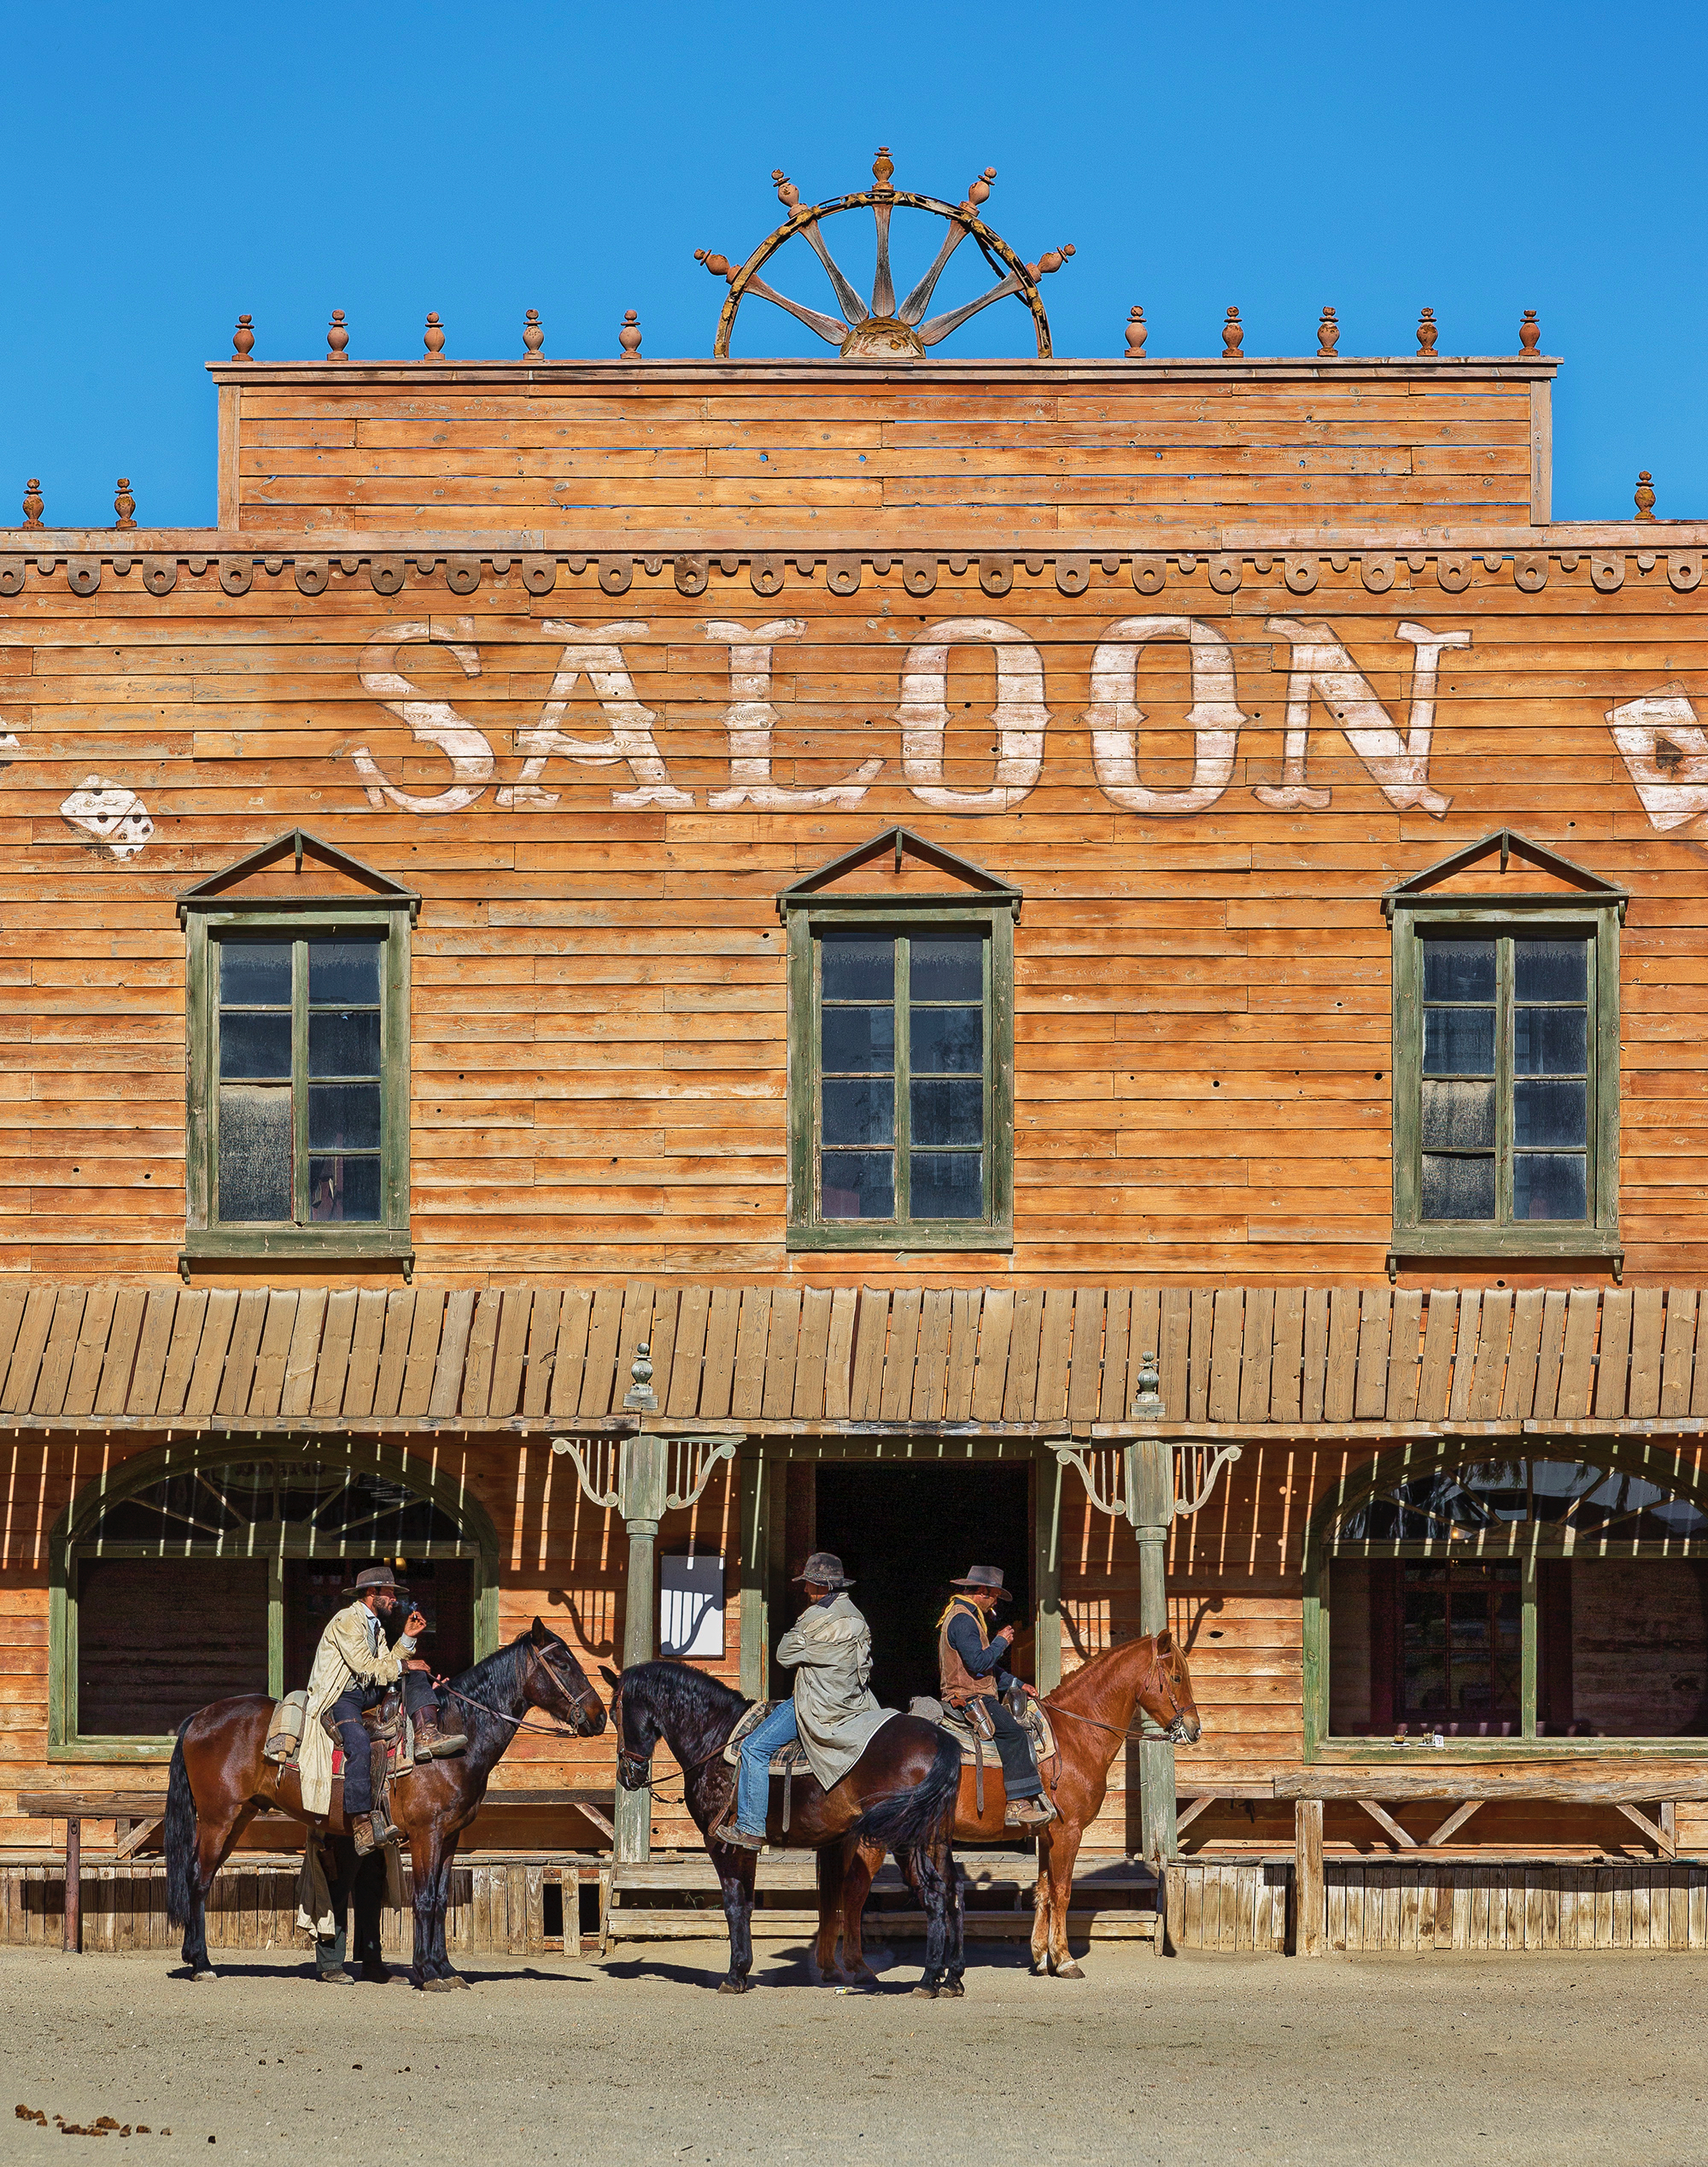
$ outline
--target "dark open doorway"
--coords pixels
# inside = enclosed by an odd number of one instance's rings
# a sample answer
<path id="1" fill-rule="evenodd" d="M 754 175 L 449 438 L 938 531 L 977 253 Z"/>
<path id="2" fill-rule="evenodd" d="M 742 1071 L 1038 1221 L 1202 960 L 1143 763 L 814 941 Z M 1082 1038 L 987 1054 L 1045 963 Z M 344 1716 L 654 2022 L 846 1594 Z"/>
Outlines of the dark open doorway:
<path id="1" fill-rule="evenodd" d="M 1012 1619 L 1029 1652 L 1031 1617 L 1029 1468 L 985 1461 L 955 1467 L 820 1464 L 816 1472 L 815 1544 L 841 1557 L 845 1571 L 858 1582 L 852 1596 L 873 1630 L 873 1690 L 885 1705 L 904 1710 L 914 1695 L 937 1692 L 937 1621 L 951 1594 L 950 1579 L 974 1562 L 1001 1566 L 1016 1600 L 999 1611 L 998 1624 Z M 1012 1666 L 1019 1674 L 1030 1675 L 1030 1661 L 1022 1658 Z"/>

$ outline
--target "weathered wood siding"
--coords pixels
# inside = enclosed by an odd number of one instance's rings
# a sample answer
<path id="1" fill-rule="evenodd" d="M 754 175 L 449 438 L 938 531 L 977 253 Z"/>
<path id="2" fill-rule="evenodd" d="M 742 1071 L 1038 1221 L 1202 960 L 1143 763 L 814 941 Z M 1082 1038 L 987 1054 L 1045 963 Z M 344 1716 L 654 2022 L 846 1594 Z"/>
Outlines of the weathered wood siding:
<path id="1" fill-rule="evenodd" d="M 542 1274 L 858 1281 L 870 1261 L 785 1251 L 787 1012 L 778 890 L 896 820 L 978 860 L 1026 891 L 1016 946 L 1015 1245 L 1012 1257 L 883 1262 L 898 1283 L 1194 1281 L 1379 1279 L 1390 1227 L 1390 968 L 1382 890 L 1494 827 L 1515 825 L 1634 893 L 1623 946 L 1622 1220 L 1633 1281 L 1703 1277 L 1708 1072 L 1697 1045 L 1708 965 L 1694 723 L 1653 723 L 1629 766 L 1606 718 L 1622 703 L 1705 682 L 1700 547 L 1655 553 L 1629 528 L 1619 546 L 1452 552 L 1078 557 L 866 559 L 853 593 L 827 591 L 835 568 L 817 558 L 713 558 L 699 595 L 680 593 L 670 557 L 550 559 L 551 591 L 531 593 L 519 558 L 396 558 L 397 593 L 376 594 L 368 555 L 174 557 L 172 592 L 150 594 L 138 559 L 85 599 L 31 558 L 0 606 L 0 721 L 20 742 L 0 790 L 0 1268 L 67 1278 L 170 1274 L 184 1215 L 184 990 L 178 893 L 298 821 L 423 891 L 413 976 L 412 1224 L 422 1277 L 477 1287 Z M 611 626 L 676 806 L 613 803 L 638 789 L 628 766 L 528 752 L 572 632 Z M 883 761 L 849 807 L 730 805 L 733 625 L 768 626 L 775 786 L 821 788 Z M 1087 718 L 1097 644 L 1132 618 L 1181 620 L 1140 647 L 1136 785 L 1098 776 Z M 1290 668 L 1322 625 L 1366 680 L 1383 749 L 1358 751 L 1319 696 L 1301 772 L 1285 758 Z M 989 635 L 940 630 L 957 620 L 1012 626 L 1036 653 L 1049 719 L 1033 759 L 997 716 Z M 1191 729 L 1185 619 L 1226 642 L 1241 715 L 1225 776 Z M 155 827 L 140 856 L 121 864 L 60 811 L 91 770 L 139 791 Z M 902 742 L 903 671 L 936 639 L 952 648 L 942 776 Z M 383 705 L 399 677 L 480 735 L 457 769 Z M 1428 760 L 1415 759 L 1417 624 L 1471 640 L 1442 653 Z M 612 727 L 581 680 L 555 726 L 585 747 Z M 988 792 L 1000 734 L 1009 805 L 956 812 L 944 792 Z M 395 793 L 431 802 L 454 783 L 460 811 L 401 811 Z M 1413 1285 L 1484 1277 L 1439 1264 L 1407 1272 Z M 1515 1261 L 1507 1286 L 1570 1278 Z M 942 886 L 910 858 L 898 881 Z"/>
<path id="2" fill-rule="evenodd" d="M 1405 519 L 1465 531 L 1542 518 L 1551 361 L 1512 358 L 1443 362 L 1088 361 L 833 365 L 627 363 L 229 366 L 215 367 L 224 398 L 221 525 L 290 535 L 524 531 L 576 545 L 646 536 L 687 537 L 699 548 L 760 532 L 877 545 L 939 536 L 986 540 L 1184 526 L 1277 532 Z"/>

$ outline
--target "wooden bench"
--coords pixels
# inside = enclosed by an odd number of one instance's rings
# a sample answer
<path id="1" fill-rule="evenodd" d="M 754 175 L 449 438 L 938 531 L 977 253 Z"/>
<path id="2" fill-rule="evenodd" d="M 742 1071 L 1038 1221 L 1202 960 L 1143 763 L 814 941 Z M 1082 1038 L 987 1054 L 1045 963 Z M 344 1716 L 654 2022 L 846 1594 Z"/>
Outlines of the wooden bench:
<path id="1" fill-rule="evenodd" d="M 706 1938 L 726 1931 L 718 1879 L 708 1856 L 699 1852 L 668 1854 L 643 1863 L 614 1863 L 601 1872 L 600 1954 L 617 1941 Z M 1156 1892 L 1156 1877 L 1144 1865 L 1125 1857 L 1082 1854 L 1074 1893 L 1126 1899 L 1125 1903 L 1070 1912 L 1068 1930 L 1082 1938 L 1126 1938 L 1157 1942 L 1158 1911 L 1133 1904 L 1133 1896 Z M 1029 1938 L 1032 1924 L 1032 1896 L 1037 1877 L 1036 1860 L 1030 1854 L 1003 1852 L 958 1855 L 966 1893 L 1000 1895 L 1010 1901 L 1008 1910 L 968 1909 L 963 1915 L 968 1940 Z M 756 1864 L 755 1897 L 802 1895 L 810 1906 L 755 1902 L 751 1918 L 755 1939 L 811 1939 L 818 1928 L 816 1859 L 810 1851 L 764 1854 Z M 911 1909 L 879 1908 L 866 1916 L 874 1939 L 889 1933 L 915 1936 L 925 1932 L 924 1913 Z M 905 1892 L 898 1870 L 887 1863 L 874 1881 L 872 1895 L 880 1901 Z M 662 1895 L 680 1899 L 675 1904 L 647 1901 Z"/>
<path id="2" fill-rule="evenodd" d="M 1386 1769 L 1376 1763 L 1313 1767 L 1275 1778 L 1272 1795 L 1295 1804 L 1295 1876 L 1298 1953 L 1313 1956 L 1322 1952 L 1325 1914 L 1324 1806 L 1331 1801 L 1355 1802 L 1389 1838 L 1389 1854 L 1421 1860 L 1444 1856 L 1444 1848 L 1483 1806 L 1493 1801 L 1612 1806 L 1667 1861 L 1676 1859 L 1676 1804 L 1708 1799 L 1708 1763 L 1516 1761 L 1502 1764 L 1422 1766 L 1413 1762 Z M 1421 1840 L 1407 1830 L 1388 1807 L 1416 1801 L 1450 1806 L 1446 1816 Z M 1655 1819 L 1640 1809 L 1646 1805 L 1657 1807 Z"/>
<path id="3" fill-rule="evenodd" d="M 81 1792 L 67 1789 L 20 1793 L 19 1809 L 25 1818 L 66 1822 L 63 1947 L 74 1953 L 80 1949 L 81 1825 L 84 1820 L 114 1820 L 120 1833 L 110 1858 L 114 1861 L 130 1858 L 161 1836 L 166 1806 L 166 1794 L 159 1790 Z M 488 1808 L 518 1807 L 531 1811 L 576 1810 L 610 1842 L 613 1841 L 614 1789 L 607 1787 L 488 1791 L 474 1819 Z M 269 1807 L 256 1814 L 256 1820 L 301 1826 L 294 1816 Z"/>

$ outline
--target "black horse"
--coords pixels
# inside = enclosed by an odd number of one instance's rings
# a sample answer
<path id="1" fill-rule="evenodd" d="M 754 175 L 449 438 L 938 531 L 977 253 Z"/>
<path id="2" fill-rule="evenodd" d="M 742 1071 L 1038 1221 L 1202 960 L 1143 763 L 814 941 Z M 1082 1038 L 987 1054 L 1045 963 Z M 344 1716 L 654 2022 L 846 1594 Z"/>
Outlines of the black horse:
<path id="1" fill-rule="evenodd" d="M 584 1737 L 604 1730 L 605 1713 L 569 1647 L 536 1618 L 530 1629 L 452 1681 L 456 1719 L 469 1738 L 463 1755 L 420 1764 L 393 1786 L 391 1817 L 409 1842 L 414 1883 L 414 1948 L 410 1980 L 419 1988 L 442 1990 L 463 1985 L 446 1955 L 445 1919 L 457 1842 L 482 1802 L 492 1772 L 531 1708 Z M 208 1705 L 181 1725 L 171 1761 L 164 1833 L 169 1918 L 184 1928 L 184 1958 L 192 1978 L 213 1978 L 205 1935 L 205 1902 L 214 1875 L 256 1812 L 268 1804 L 303 1819 L 299 1771 L 267 1761 L 263 1748 L 275 1703 L 266 1695 L 238 1696 Z M 358 1875 L 342 1810 L 342 1782 L 335 1780 L 330 1812 L 320 1825 L 330 1842 L 334 1893 L 354 1889 L 357 1957 L 368 1977 L 383 1976 L 377 1932 L 383 1878 Z"/>
<path id="2" fill-rule="evenodd" d="M 897 1714 L 876 1731 L 852 1770 L 827 1790 L 804 1771 L 793 1780 L 788 1830 L 782 1830 L 781 1778 L 773 1779 L 767 1836 L 770 1844 L 828 1853 L 851 1836 L 892 1851 L 927 1920 L 926 1966 L 917 1994 L 961 1995 L 962 1966 L 952 1918 L 958 1890 L 949 1840 L 960 1781 L 960 1750 L 934 1724 Z M 738 1719 L 752 1703 L 705 1673 L 676 1662 L 655 1661 L 601 1674 L 615 1690 L 611 1712 L 618 1742 L 617 1780 L 631 1790 L 649 1786 L 652 1753 L 662 1737 L 682 1770 L 687 1802 L 718 1876 L 730 1936 L 730 1961 L 719 1992 L 745 1992 L 752 1965 L 751 1922 L 757 1854 L 712 1840 L 710 1831 L 729 1801 L 736 1774 L 722 1754 Z"/>

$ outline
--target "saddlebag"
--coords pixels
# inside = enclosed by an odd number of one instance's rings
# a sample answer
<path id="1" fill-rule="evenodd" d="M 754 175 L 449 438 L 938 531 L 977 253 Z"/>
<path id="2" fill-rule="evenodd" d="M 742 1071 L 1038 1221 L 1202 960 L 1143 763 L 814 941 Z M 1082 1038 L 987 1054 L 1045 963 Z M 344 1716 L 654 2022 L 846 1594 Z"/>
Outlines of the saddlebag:
<path id="1" fill-rule="evenodd" d="M 288 1766 L 295 1760 L 304 1728 L 306 1710 L 306 1690 L 298 1689 L 277 1703 L 263 1749 L 265 1759 L 279 1766 Z"/>

